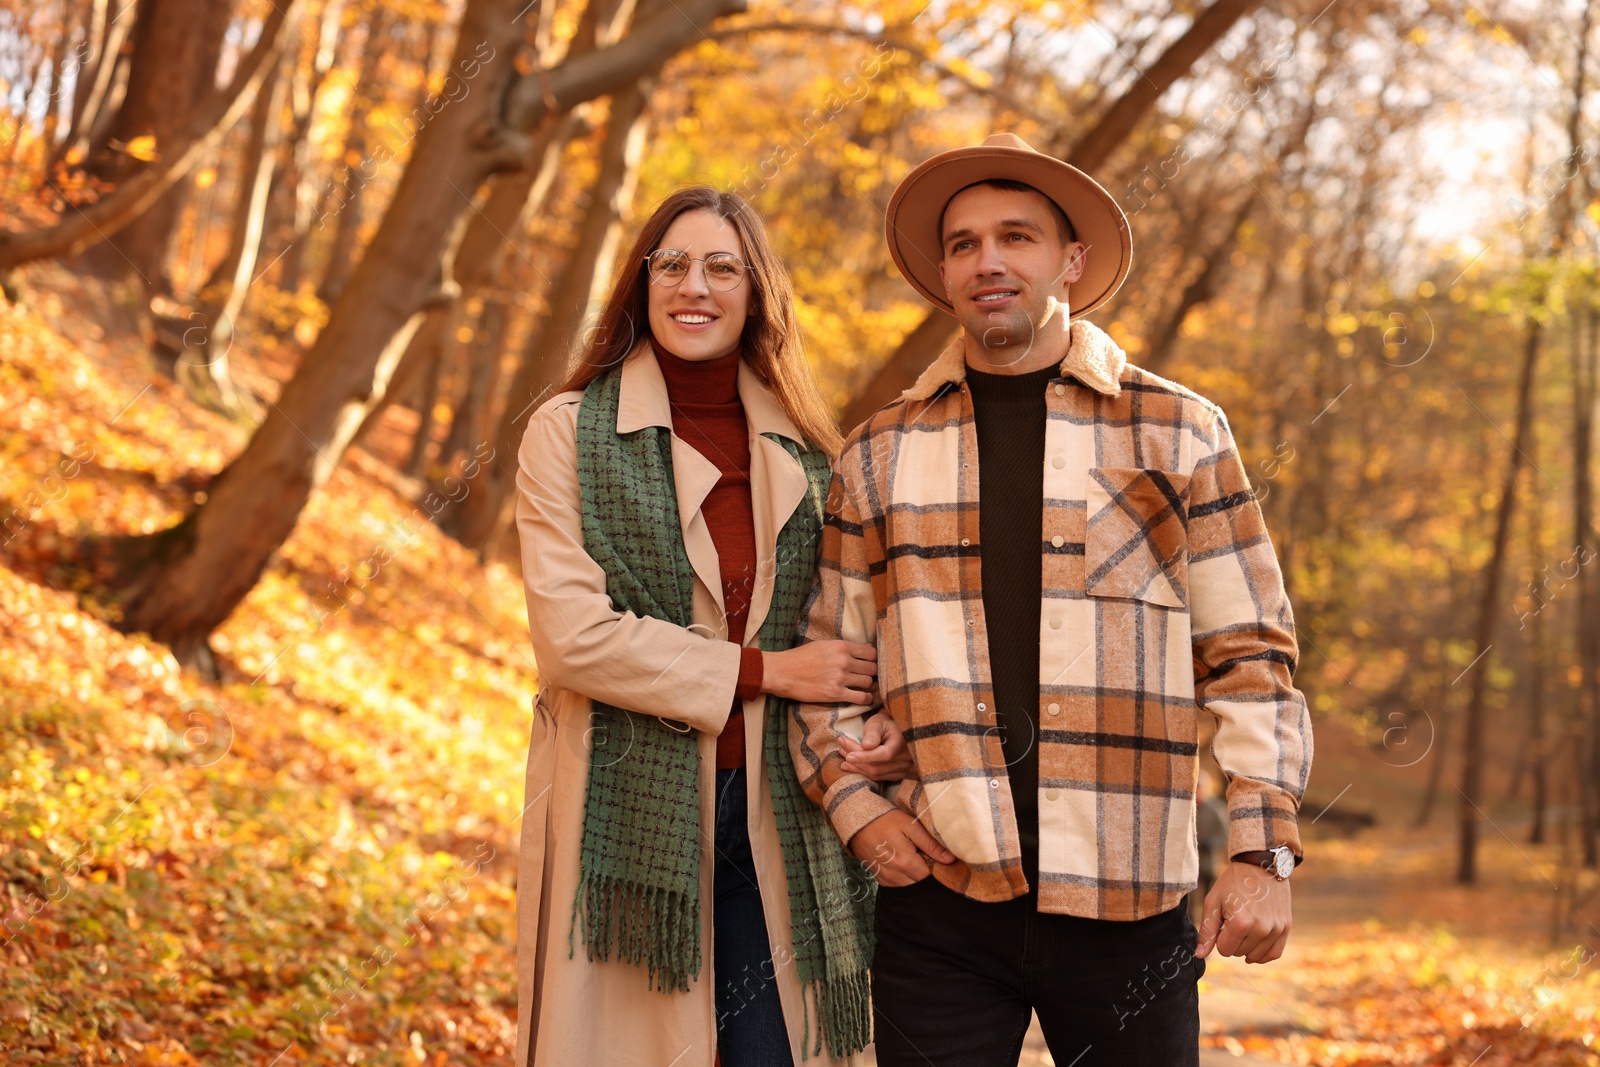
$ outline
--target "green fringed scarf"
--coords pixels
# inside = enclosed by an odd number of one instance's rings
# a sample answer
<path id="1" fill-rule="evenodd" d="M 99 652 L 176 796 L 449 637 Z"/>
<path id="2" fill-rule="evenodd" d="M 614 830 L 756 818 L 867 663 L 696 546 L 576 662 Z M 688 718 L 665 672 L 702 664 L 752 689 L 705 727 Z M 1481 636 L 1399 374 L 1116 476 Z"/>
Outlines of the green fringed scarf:
<path id="1" fill-rule="evenodd" d="M 596 700 L 591 702 L 593 740 L 572 932 L 582 931 L 590 960 L 620 959 L 647 969 L 649 987 L 684 992 L 701 969 L 698 742 L 694 733 L 648 713 L 636 714 Z M 863 1049 L 872 1037 L 869 988 L 874 880 L 842 847 L 822 813 L 802 792 L 786 741 L 791 702 L 768 696 L 765 712 L 764 752 L 787 879 L 794 958 L 806 1001 L 802 1058 L 826 1047 L 835 1058 Z M 595 379 L 585 390 L 576 425 L 584 548 L 606 573 L 607 592 L 617 610 L 690 626 L 694 577 L 682 539 L 671 458 L 671 433 L 658 425 L 621 435 L 615 431 L 621 381 L 620 366 Z M 763 651 L 788 650 L 814 578 L 830 469 L 826 456 L 773 433 L 768 434 L 804 467 L 809 492 L 777 536 L 774 597 L 758 638 Z"/>

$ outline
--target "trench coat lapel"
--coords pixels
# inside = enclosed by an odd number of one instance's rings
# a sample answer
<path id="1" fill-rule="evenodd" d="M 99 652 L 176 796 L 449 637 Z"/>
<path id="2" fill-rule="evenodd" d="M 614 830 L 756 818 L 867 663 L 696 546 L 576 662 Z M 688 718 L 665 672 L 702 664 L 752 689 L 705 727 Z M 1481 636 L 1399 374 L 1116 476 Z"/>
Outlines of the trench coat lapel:
<path id="1" fill-rule="evenodd" d="M 723 619 L 725 611 L 718 555 L 702 510 L 705 499 L 721 476 L 717 466 L 676 435 L 671 434 L 671 449 L 674 482 L 682 539 L 693 571 L 710 592 Z M 671 433 L 672 421 L 665 381 L 650 343 L 647 339 L 624 364 L 620 386 L 616 429 L 619 434 L 633 432 L 648 426 L 663 426 Z"/>
<path id="2" fill-rule="evenodd" d="M 752 509 L 757 565 L 745 633 L 738 636 L 746 646 L 754 640 L 770 609 L 777 566 L 776 541 L 779 532 L 805 497 L 808 482 L 802 466 L 778 443 L 762 435 L 773 433 L 800 443 L 804 439 L 769 388 L 758 379 L 747 363 L 740 361 L 737 384 L 750 435 Z M 725 609 L 718 556 L 702 511 L 704 501 L 721 475 L 716 465 L 674 434 L 672 440 L 674 479 L 684 546 L 695 574 L 707 586 L 721 611 Z M 651 425 L 671 428 L 671 411 L 664 378 L 648 340 L 623 367 L 618 408 L 617 433 L 628 433 Z"/>

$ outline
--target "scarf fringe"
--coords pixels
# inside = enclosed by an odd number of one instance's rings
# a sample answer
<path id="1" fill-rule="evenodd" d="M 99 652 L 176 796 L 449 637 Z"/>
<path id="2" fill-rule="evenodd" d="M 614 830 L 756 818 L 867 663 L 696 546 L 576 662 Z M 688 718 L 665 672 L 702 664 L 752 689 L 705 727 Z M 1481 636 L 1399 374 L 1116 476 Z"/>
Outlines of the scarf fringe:
<path id="1" fill-rule="evenodd" d="M 583 870 L 574 902 L 573 932 L 581 928 L 589 960 L 607 962 L 614 958 L 647 969 L 649 987 L 665 992 L 687 992 L 691 977 L 698 978 L 701 967 L 698 921 L 684 922 L 685 915 L 698 915 L 698 901 L 686 900 L 680 892 L 645 886 Z M 569 959 L 574 950 L 569 933 Z"/>
<path id="2" fill-rule="evenodd" d="M 701 887 L 708 872 L 698 856 L 699 764 L 696 739 L 673 732 L 657 719 L 594 701 L 592 724 L 628 741 L 620 758 L 595 743 L 586 794 L 579 877 L 569 933 L 569 959 L 575 954 L 580 925 L 590 961 L 620 960 L 648 970 L 647 988 L 683 993 L 701 973 Z M 800 1043 L 802 1058 L 824 1046 L 839 1057 L 866 1047 L 871 1037 L 872 880 L 832 833 L 824 814 L 801 790 L 788 746 L 788 703 L 768 696 L 763 744 L 787 886 L 795 969 L 807 1008 Z M 684 626 L 691 624 L 694 575 L 683 546 L 672 470 L 670 433 L 662 428 L 622 436 L 615 431 L 622 371 L 617 367 L 591 382 L 580 405 L 576 434 L 585 550 L 606 574 L 607 593 L 618 609 Z M 772 600 L 758 638 L 764 652 L 789 648 L 814 579 L 831 471 L 827 455 L 776 434 L 766 434 L 804 469 L 808 495 L 778 533 Z"/>
<path id="3" fill-rule="evenodd" d="M 870 992 L 870 971 L 864 969 L 808 983 L 803 992 L 803 1031 L 809 1039 L 813 1032 L 809 1014 L 812 997 L 817 1000 L 818 1016 L 814 1040 L 801 1042 L 802 1060 L 820 1054 L 825 1042 L 830 1058 L 843 1059 L 864 1049 L 872 1040 L 872 1022 Z"/>

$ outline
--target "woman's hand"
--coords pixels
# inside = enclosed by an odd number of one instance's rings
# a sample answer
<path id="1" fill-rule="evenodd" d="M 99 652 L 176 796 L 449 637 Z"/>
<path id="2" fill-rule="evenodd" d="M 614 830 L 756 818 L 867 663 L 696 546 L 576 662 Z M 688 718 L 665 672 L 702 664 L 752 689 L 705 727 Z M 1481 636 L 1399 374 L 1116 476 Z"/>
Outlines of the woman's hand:
<path id="1" fill-rule="evenodd" d="M 869 706 L 876 672 L 876 651 L 874 646 L 834 640 L 806 643 L 784 652 L 763 652 L 763 690 L 776 696 L 808 703 L 847 703 Z"/>
<path id="2" fill-rule="evenodd" d="M 915 763 L 911 756 L 902 731 L 887 712 L 881 711 L 867 719 L 863 739 L 859 742 L 845 734 L 839 737 L 840 750 L 844 755 L 842 769 L 849 773 L 861 774 L 875 781 L 896 781 L 915 776 Z"/>

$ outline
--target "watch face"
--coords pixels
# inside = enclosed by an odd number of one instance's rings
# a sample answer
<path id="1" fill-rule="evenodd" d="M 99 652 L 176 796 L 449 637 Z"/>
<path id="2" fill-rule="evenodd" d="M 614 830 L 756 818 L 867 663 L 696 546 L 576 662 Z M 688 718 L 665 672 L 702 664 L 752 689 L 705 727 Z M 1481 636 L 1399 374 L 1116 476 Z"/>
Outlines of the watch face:
<path id="1" fill-rule="evenodd" d="M 1277 878 L 1282 879 L 1290 878 L 1295 866 L 1294 858 L 1291 850 L 1285 847 L 1274 851 L 1274 859 Z"/>

